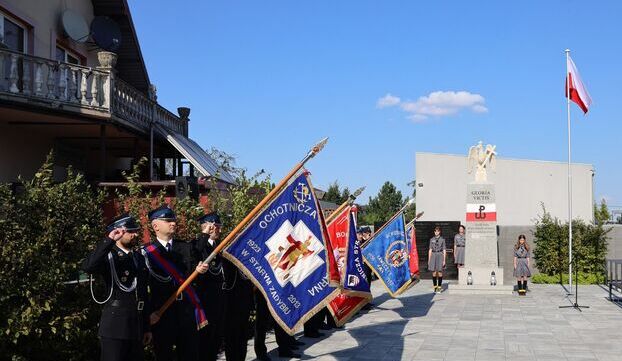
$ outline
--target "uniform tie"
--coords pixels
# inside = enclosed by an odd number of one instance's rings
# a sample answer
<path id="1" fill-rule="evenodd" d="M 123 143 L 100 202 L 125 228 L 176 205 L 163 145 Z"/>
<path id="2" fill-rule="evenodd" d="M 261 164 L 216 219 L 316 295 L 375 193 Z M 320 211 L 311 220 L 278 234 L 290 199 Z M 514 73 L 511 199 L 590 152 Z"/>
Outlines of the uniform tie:
<path id="1" fill-rule="evenodd" d="M 172 249 L 171 245 L 172 246 L 170 241 L 166 244 L 166 248 L 167 252 L 171 252 L 171 247 Z"/>

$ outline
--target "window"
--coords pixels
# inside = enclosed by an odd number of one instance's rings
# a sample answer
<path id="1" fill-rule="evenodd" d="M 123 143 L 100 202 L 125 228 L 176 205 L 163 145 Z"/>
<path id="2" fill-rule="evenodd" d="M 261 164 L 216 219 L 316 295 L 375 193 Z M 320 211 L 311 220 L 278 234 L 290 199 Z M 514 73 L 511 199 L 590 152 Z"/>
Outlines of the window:
<path id="1" fill-rule="evenodd" d="M 21 52 L 25 52 L 26 46 L 26 32 L 25 28 L 5 15 L 0 12 L 0 43 L 0 47 L 7 48 L 11 50 Z"/>
<path id="2" fill-rule="evenodd" d="M 63 48 L 57 45 L 56 50 L 56 55 L 55 60 L 62 62 L 78 65 L 81 65 L 82 62 L 81 62 L 79 57 L 75 54 L 70 51 Z"/>
<path id="3" fill-rule="evenodd" d="M 18 52 L 25 53 L 27 48 L 26 45 L 26 28 L 17 21 L 0 12 L 0 49 L 6 49 Z M 0 70 L 0 89 L 5 88 L 9 86 L 9 78 L 11 70 L 11 61 L 4 61 L 4 68 Z M 23 63 L 22 59 L 18 59 L 18 81 L 17 86 L 22 90 Z"/>

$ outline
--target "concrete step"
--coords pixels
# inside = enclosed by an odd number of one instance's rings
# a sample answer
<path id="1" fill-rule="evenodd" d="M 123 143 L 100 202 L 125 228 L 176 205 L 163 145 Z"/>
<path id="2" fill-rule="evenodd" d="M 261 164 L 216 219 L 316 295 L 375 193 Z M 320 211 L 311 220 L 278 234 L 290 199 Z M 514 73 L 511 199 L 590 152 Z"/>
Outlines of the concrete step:
<path id="1" fill-rule="evenodd" d="M 449 284 L 447 290 L 451 294 L 476 294 L 505 295 L 512 295 L 514 288 L 512 285 L 498 285 L 494 286 L 486 285 L 471 285 Z"/>

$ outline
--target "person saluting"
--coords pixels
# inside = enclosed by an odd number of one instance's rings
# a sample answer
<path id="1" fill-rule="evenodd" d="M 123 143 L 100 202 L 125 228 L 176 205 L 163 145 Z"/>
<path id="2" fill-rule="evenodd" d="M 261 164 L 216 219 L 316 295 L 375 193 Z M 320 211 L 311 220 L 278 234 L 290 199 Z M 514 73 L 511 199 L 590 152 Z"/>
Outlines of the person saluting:
<path id="1" fill-rule="evenodd" d="M 114 219 L 106 228 L 107 235 L 84 261 L 83 268 L 87 273 L 101 275 L 104 279 L 109 290 L 107 298 L 103 301 L 98 301 L 92 293 L 93 299 L 98 303 L 104 305 L 99 325 L 98 335 L 100 339 L 101 356 L 99 360 L 106 361 L 142 360 L 144 356 L 142 347 L 151 341 L 152 337 L 149 326 L 147 299 L 147 283 L 148 273 L 142 256 L 137 252 L 133 250 L 137 242 L 137 235 L 140 228 L 135 219 L 128 214 L 124 214 Z"/>

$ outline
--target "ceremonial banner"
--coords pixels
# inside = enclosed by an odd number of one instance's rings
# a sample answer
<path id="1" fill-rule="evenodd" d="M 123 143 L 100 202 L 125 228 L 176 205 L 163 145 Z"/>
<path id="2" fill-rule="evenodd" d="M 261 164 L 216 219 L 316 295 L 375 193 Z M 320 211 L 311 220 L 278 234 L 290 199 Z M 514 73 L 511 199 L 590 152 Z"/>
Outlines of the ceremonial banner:
<path id="1" fill-rule="evenodd" d="M 363 262 L 361 252 L 360 245 L 356 237 L 356 229 L 354 217 L 351 207 L 346 207 L 340 214 L 333 218 L 327 226 L 327 231 L 333 251 L 334 258 L 338 267 L 340 278 L 340 285 L 347 291 L 354 293 L 363 292 L 362 296 L 366 296 L 369 292 L 369 284 L 365 277 L 365 273 L 363 269 Z"/>
<path id="2" fill-rule="evenodd" d="M 333 317 L 337 326 L 342 326 L 366 304 L 372 299 L 369 282 L 366 277 L 363 267 L 362 253 L 360 248 L 360 244 L 356 236 L 356 228 L 354 214 L 349 206 L 344 212 L 334 219 L 328 227 L 329 231 L 332 229 L 337 229 L 344 234 L 335 234 L 336 237 L 342 235 L 341 239 L 345 238 L 345 250 L 340 252 L 343 275 L 343 292 L 329 303 L 329 310 Z M 336 223 L 339 227 L 333 227 Z M 348 230 L 343 232 L 344 228 Z"/>
<path id="3" fill-rule="evenodd" d="M 411 275 L 411 278 L 419 273 L 419 260 L 416 241 L 416 234 L 415 230 L 414 221 L 406 229 L 407 244 L 409 251 L 409 267 Z"/>
<path id="4" fill-rule="evenodd" d="M 406 242 L 404 215 L 402 211 L 380 229 L 366 245 L 363 249 L 363 254 L 365 261 L 383 283 L 388 290 L 391 296 L 397 296 L 407 288 L 411 281 L 409 264 L 408 263 L 409 253 Z"/>
<path id="5" fill-rule="evenodd" d="M 302 173 L 280 192 L 275 197 L 224 250 L 224 256 L 235 264 L 254 284 L 262 293 L 273 316 L 280 326 L 291 335 L 307 320 L 324 307 L 338 294 L 339 290 L 329 285 L 329 255 L 327 251 L 327 241 L 320 209 L 307 173 Z"/>
<path id="6" fill-rule="evenodd" d="M 356 236 L 356 226 L 353 213 L 348 211 L 349 227 L 347 235 L 346 252 L 343 283 L 343 288 L 351 295 L 356 295 L 366 297 L 370 297 L 370 282 L 366 278 L 365 271 L 363 265 L 364 263 L 360 243 Z"/>
<path id="7" fill-rule="evenodd" d="M 343 285 L 345 263 L 347 242 L 349 227 L 349 221 L 350 207 L 347 207 L 342 210 L 340 214 L 333 218 L 326 226 L 329 239 L 333 252 L 333 256 L 336 262 L 340 275 L 340 284 Z"/>
<path id="8" fill-rule="evenodd" d="M 344 325 L 352 317 L 364 306 L 371 301 L 371 293 L 368 297 L 352 296 L 342 293 L 333 299 L 329 304 L 328 308 L 337 326 L 340 327 Z"/>

